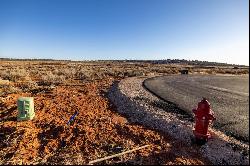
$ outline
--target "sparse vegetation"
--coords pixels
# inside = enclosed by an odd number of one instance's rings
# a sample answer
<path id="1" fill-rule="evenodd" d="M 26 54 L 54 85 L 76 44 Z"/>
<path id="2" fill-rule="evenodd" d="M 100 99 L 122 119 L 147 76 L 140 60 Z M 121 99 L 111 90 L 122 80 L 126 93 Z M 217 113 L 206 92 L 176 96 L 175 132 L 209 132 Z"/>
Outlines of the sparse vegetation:
<path id="1" fill-rule="evenodd" d="M 65 75 L 58 75 L 54 74 L 50 71 L 48 71 L 44 76 L 43 74 L 41 79 L 43 83 L 48 84 L 59 84 L 65 82 Z"/>
<path id="2" fill-rule="evenodd" d="M 23 91 L 17 87 L 16 87 L 12 85 L 0 85 L 0 95 L 1 97 L 5 96 L 9 94 L 15 93 L 19 93 Z"/>
<path id="3" fill-rule="evenodd" d="M 245 66 L 239 66 L 224 64 L 218 64 L 216 67 L 216 63 L 196 61 L 174 60 L 150 61 L 87 61 L 83 62 L 63 61 L 55 61 L 45 60 L 47 61 L 30 60 L 16 61 L 8 59 L 10 61 L 2 61 L 0 68 L 0 78 L 17 84 L 19 89 L 24 91 L 28 91 L 28 89 L 34 89 L 40 86 L 46 86 L 63 84 L 72 82 L 77 81 L 87 81 L 100 80 L 109 77 L 116 78 L 120 78 L 141 76 L 175 74 L 179 74 L 180 69 L 184 68 L 188 69 L 190 74 L 249 74 L 249 68 Z"/>
<path id="4" fill-rule="evenodd" d="M 2 61 L 0 71 L 0 77 L 4 80 L 8 80 L 12 82 L 18 82 L 22 81 L 30 82 L 31 79 L 40 82 L 47 85 L 56 84 L 62 84 L 66 82 L 70 82 L 73 80 L 89 81 L 97 79 L 102 79 L 107 77 L 120 78 L 139 76 L 155 75 L 162 74 L 178 74 L 180 69 L 185 68 L 189 70 L 189 73 L 194 74 L 200 73 L 205 74 L 249 74 L 249 68 L 247 67 L 231 65 L 222 64 L 218 64 L 218 66 L 214 63 L 207 62 L 207 67 L 205 62 L 195 61 L 176 60 L 148 61 L 108 61 L 82 62 L 60 61 L 34 61 Z"/>
<path id="5" fill-rule="evenodd" d="M 28 74 L 26 70 L 22 68 L 12 68 L 10 69 L 4 70 L 2 71 L 0 76 L 2 77 L 0 78 L 7 80 L 15 82 L 21 80 L 25 80 L 26 76 L 28 76 Z"/>
<path id="6" fill-rule="evenodd" d="M 0 62 L 0 115 L 1 119 L 0 128 L 0 148 L 0 164 L 52 164 L 56 163 L 63 164 L 73 163 L 80 164 L 86 164 L 91 160 L 118 152 L 115 150 L 127 150 L 142 144 L 152 144 L 152 148 L 144 151 L 139 155 L 134 153 L 128 156 L 123 158 L 124 162 L 140 164 L 147 162 L 146 158 L 150 158 L 147 164 L 160 164 L 158 163 L 176 164 L 191 163 L 195 164 L 210 163 L 200 157 L 194 158 L 188 155 L 183 159 L 178 158 L 176 145 L 176 141 L 173 142 L 169 136 L 167 139 L 156 131 L 152 131 L 137 125 L 127 123 L 125 118 L 115 112 L 113 108 L 103 94 L 116 80 L 120 80 L 127 77 L 179 74 L 179 70 L 183 68 L 187 68 L 190 74 L 202 73 L 203 74 L 248 74 L 248 68 L 233 68 L 233 66 L 219 66 L 215 67 L 197 66 L 188 64 L 174 63 L 155 63 L 151 61 L 88 61 L 83 62 L 63 61 L 48 61 L 28 60 L 22 61 L 6 60 Z M 16 100 L 21 95 L 35 97 L 36 118 L 32 122 L 19 123 L 23 126 L 17 128 L 16 113 Z M 80 112 L 79 117 L 73 125 L 66 129 L 65 125 L 69 117 L 77 110 Z M 168 149 L 169 141 L 173 147 L 170 154 L 171 159 L 165 157 L 161 149 Z M 116 160 L 104 161 L 104 164 L 115 164 Z M 74 154 L 81 154 L 77 161 L 73 159 Z"/>

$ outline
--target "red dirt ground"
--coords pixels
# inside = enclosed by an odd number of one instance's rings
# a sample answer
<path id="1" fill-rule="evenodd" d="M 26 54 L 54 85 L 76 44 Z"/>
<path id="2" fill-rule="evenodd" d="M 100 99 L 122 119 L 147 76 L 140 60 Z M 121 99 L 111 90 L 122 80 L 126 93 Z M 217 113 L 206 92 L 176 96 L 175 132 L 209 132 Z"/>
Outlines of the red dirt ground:
<path id="1" fill-rule="evenodd" d="M 197 151 L 197 146 L 190 147 L 156 131 L 150 130 L 136 124 L 131 124 L 122 116 L 115 112 L 115 109 L 105 96 L 105 92 L 112 84 L 114 80 L 108 78 L 104 80 L 86 83 L 82 85 L 78 85 L 58 86 L 51 91 L 34 94 L 27 93 L 23 94 L 11 94 L 0 106 L 0 164 L 7 164 L 86 164 L 90 161 L 148 144 L 150 147 L 128 154 L 101 162 L 96 164 L 114 164 L 119 163 L 142 164 L 186 164 L 195 165 L 210 164 L 207 160 L 201 157 Z M 16 101 L 19 96 L 33 96 L 35 104 L 35 118 L 31 121 L 17 122 L 16 118 L 17 114 Z M 76 110 L 79 112 L 73 124 L 67 126 L 66 123 Z"/>

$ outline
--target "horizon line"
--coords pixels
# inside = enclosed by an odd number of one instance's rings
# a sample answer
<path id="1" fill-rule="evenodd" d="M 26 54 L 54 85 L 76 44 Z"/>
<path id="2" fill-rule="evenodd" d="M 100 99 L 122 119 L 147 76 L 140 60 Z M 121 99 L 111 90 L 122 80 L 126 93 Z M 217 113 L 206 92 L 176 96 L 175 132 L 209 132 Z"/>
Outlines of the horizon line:
<path id="1" fill-rule="evenodd" d="M 35 61 L 67 61 L 73 62 L 90 61 L 169 61 L 167 60 L 174 61 L 174 60 L 179 61 L 196 62 L 203 62 L 219 64 L 229 65 L 242 66 L 249 67 L 249 65 L 237 64 L 233 64 L 222 62 L 217 62 L 201 60 L 196 60 L 178 59 L 169 59 L 171 58 L 163 59 L 159 59 L 155 60 L 151 59 L 100 59 L 92 60 L 88 59 L 82 60 L 64 59 L 58 59 L 40 58 L 12 58 L 0 57 L 0 60 L 7 60 L 28 61 L 28 60 Z M 178 62 L 180 63 L 182 62 Z"/>

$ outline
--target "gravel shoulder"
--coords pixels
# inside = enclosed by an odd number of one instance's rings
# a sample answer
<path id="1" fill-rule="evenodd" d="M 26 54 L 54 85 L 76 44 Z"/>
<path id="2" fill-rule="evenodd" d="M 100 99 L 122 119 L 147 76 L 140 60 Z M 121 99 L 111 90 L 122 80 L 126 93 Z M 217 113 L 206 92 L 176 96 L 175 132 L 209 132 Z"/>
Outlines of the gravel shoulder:
<path id="1" fill-rule="evenodd" d="M 168 135 L 177 140 L 182 142 L 186 145 L 191 146 L 196 146 L 193 142 L 193 132 L 192 134 L 193 125 L 192 118 L 183 111 L 179 110 L 174 104 L 165 102 L 153 95 L 145 89 L 144 89 L 142 85 L 146 77 L 137 78 L 133 76 L 132 78 L 123 79 L 119 83 L 115 83 L 110 90 L 108 96 L 110 100 L 114 103 L 117 108 L 118 112 L 126 116 L 127 119 L 131 122 L 138 123 L 143 125 L 151 129 L 157 130 Z M 232 165 L 249 164 L 249 146 L 240 142 L 233 138 L 227 136 L 221 132 L 211 128 L 212 137 L 206 144 L 198 147 L 197 149 L 204 157 L 208 159 L 214 164 L 228 164 Z"/>

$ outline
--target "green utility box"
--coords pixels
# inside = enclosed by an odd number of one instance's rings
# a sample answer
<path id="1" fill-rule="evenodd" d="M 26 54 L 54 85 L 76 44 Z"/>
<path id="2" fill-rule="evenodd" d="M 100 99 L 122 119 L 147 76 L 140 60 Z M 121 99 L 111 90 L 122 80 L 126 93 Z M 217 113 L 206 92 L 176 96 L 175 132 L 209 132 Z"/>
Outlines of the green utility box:
<path id="1" fill-rule="evenodd" d="M 29 120 L 33 119 L 35 115 L 34 108 L 34 101 L 33 97 L 22 97 L 18 98 L 17 104 L 18 110 L 18 115 L 17 120 L 20 121 L 25 120 Z"/>

